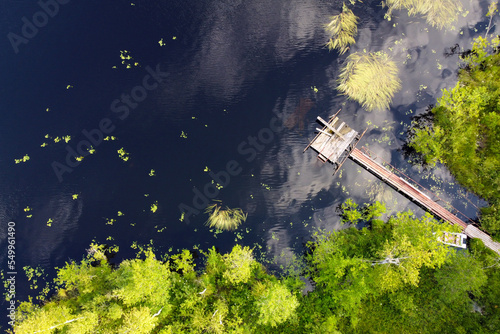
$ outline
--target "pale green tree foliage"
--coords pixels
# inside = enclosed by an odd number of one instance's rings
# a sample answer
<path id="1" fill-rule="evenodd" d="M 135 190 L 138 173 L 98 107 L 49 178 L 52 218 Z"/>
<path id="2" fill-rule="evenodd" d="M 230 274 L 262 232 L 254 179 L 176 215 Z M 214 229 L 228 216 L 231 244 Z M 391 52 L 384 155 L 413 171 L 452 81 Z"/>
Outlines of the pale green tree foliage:
<path id="1" fill-rule="evenodd" d="M 391 233 L 391 238 L 388 238 L 382 246 L 378 253 L 379 260 L 375 263 L 375 281 L 379 283 L 382 290 L 395 290 L 407 284 L 418 286 L 420 272 L 422 267 L 432 268 L 439 267 L 444 264 L 449 253 L 449 248 L 437 240 L 437 235 L 442 234 L 442 231 L 457 232 L 461 231 L 459 227 L 448 224 L 439 224 L 429 213 L 419 219 L 415 218 L 410 210 L 391 218 L 389 222 L 393 227 Z"/>
<path id="2" fill-rule="evenodd" d="M 235 245 L 230 253 L 223 255 L 223 260 L 226 267 L 223 274 L 224 279 L 231 284 L 246 283 L 252 277 L 253 271 L 257 264 L 252 255 L 252 250 L 248 247 L 242 247 L 239 245 Z"/>
<path id="3" fill-rule="evenodd" d="M 380 51 L 368 53 L 357 52 L 348 56 L 340 73 L 338 81 L 339 84 L 337 88 L 341 93 L 356 101 L 362 105 L 366 110 L 371 111 L 377 109 L 388 109 L 394 95 L 401 87 L 401 83 L 398 77 L 398 68 L 392 59 L 385 53 Z"/>
<path id="4" fill-rule="evenodd" d="M 330 34 L 331 37 L 326 45 L 330 50 L 337 49 L 339 50 L 340 54 L 344 54 L 348 50 L 350 45 L 355 43 L 355 37 L 357 33 L 357 24 L 358 18 L 344 3 L 343 6 L 342 12 L 337 15 L 332 16 L 330 19 L 330 23 L 325 26 L 326 32 Z"/>
<path id="5" fill-rule="evenodd" d="M 98 326 L 99 320 L 99 316 L 96 312 L 84 311 L 80 316 L 80 320 L 72 322 L 67 325 L 67 333 L 76 334 L 90 334 L 95 332 L 95 330 Z"/>
<path id="6" fill-rule="evenodd" d="M 159 308 L 167 306 L 169 298 L 171 283 L 169 279 L 171 272 L 167 264 L 156 260 L 155 255 L 151 249 L 146 251 L 144 260 L 135 259 L 131 260 L 126 260 L 121 263 L 119 269 L 114 273 L 117 278 L 115 282 L 120 288 L 114 290 L 112 294 L 116 296 L 127 306 L 138 304 L 146 302 L 150 305 Z"/>
<path id="7" fill-rule="evenodd" d="M 136 308 L 133 308 L 125 315 L 122 326 L 118 329 L 117 333 L 129 333 L 146 334 L 151 332 L 155 328 L 158 318 L 154 317 L 149 308 L 145 307 L 140 307 Z"/>
<path id="8" fill-rule="evenodd" d="M 73 261 L 66 264 L 63 268 L 59 269 L 56 282 L 64 286 L 64 290 L 60 291 L 63 296 L 66 292 L 78 291 L 79 295 L 91 294 L 98 294 L 107 290 L 112 282 L 110 281 L 112 270 L 107 264 L 107 260 L 104 254 L 103 246 L 92 244 L 88 251 L 87 257 L 79 263 Z"/>
<path id="9" fill-rule="evenodd" d="M 256 308 L 259 313 L 258 323 L 274 327 L 288 320 L 294 316 L 299 303 L 297 299 L 282 283 L 274 282 L 265 287 L 263 292 L 258 297 L 256 301 Z"/>
<path id="10" fill-rule="evenodd" d="M 406 9 L 409 16 L 417 15 L 421 15 L 425 17 L 428 24 L 441 29 L 445 28 L 452 29 L 453 25 L 457 18 L 463 11 L 460 1 L 452 0 L 386 0 L 381 3 L 388 7 L 388 11 L 386 15 L 386 18 L 390 19 L 393 11 L 398 10 Z"/>
<path id="11" fill-rule="evenodd" d="M 280 283 L 276 277 L 266 273 L 263 266 L 254 260 L 251 248 L 236 245 L 229 254 L 219 254 L 213 248 L 207 253 L 206 271 L 196 272 L 192 253 L 186 250 L 159 261 L 151 248 L 141 248 L 137 258 L 123 261 L 116 269 L 109 265 L 104 254 L 104 247 L 93 245 L 89 255 L 80 262 L 72 262 L 58 270 L 56 293 L 50 301 L 40 306 L 25 301 L 17 308 L 15 333 L 34 333 L 40 331 L 47 333 L 207 333 L 264 333 L 276 326 L 282 326 L 291 320 L 298 305 L 298 300 L 294 293 L 302 286 L 299 279 L 288 278 Z M 267 287 L 258 294 L 254 293 L 260 285 Z"/>
<path id="12" fill-rule="evenodd" d="M 63 306 L 61 307 L 56 307 L 55 303 L 48 303 L 43 308 L 35 307 L 31 307 L 30 312 L 30 316 L 27 316 L 21 313 L 18 313 L 15 330 L 15 333 L 23 334 L 32 333 L 39 331 L 43 331 L 47 333 L 54 333 L 55 330 L 72 322 L 82 320 L 82 317 L 73 315 L 68 307 Z M 21 305 L 20 310 L 23 311 L 27 308 L 27 305 Z"/>

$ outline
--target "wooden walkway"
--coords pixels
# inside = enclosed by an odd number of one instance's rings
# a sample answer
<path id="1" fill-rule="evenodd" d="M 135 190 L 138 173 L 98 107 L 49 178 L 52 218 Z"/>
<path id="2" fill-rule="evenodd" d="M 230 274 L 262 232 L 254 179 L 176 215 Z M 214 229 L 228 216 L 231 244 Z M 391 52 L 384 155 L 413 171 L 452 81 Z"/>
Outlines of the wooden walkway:
<path id="1" fill-rule="evenodd" d="M 481 239 L 485 246 L 500 254 L 500 243 L 493 241 L 490 236 L 475 226 L 466 223 L 444 208 L 418 189 L 403 179 L 394 174 L 386 168 L 358 149 L 353 148 L 349 157 L 361 166 L 408 198 L 427 211 L 429 211 L 434 215 L 439 218 L 461 227 L 464 232 L 468 237 Z"/>

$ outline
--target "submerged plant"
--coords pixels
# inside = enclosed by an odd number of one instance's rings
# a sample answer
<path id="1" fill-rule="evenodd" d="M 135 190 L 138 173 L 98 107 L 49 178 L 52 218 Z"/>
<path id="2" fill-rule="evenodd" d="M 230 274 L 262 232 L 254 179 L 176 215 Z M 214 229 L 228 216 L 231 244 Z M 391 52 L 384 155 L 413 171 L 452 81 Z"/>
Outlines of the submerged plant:
<path id="1" fill-rule="evenodd" d="M 428 24 L 440 29 L 447 28 L 453 28 L 452 24 L 456 21 L 458 16 L 463 10 L 463 9 L 459 1 L 451 0 L 387 0 L 382 3 L 388 7 L 388 11 L 385 17 L 390 19 L 393 10 L 407 9 L 409 16 L 420 15 L 424 16 Z"/>
<path id="2" fill-rule="evenodd" d="M 221 205 L 214 203 L 206 208 L 205 213 L 209 213 L 209 217 L 206 223 L 208 227 L 214 227 L 221 230 L 233 230 L 237 228 L 242 222 L 246 221 L 247 215 L 240 208 L 232 209 L 227 207 L 223 209 Z"/>
<path id="3" fill-rule="evenodd" d="M 350 45 L 355 43 L 355 37 L 357 33 L 357 22 L 358 18 L 344 3 L 343 5 L 342 13 L 331 17 L 330 24 L 326 25 L 325 29 L 331 36 L 327 44 L 326 45 L 330 50 L 337 49 L 339 50 L 340 54 L 344 54 L 348 50 Z"/>
<path id="4" fill-rule="evenodd" d="M 398 77 L 398 70 L 396 65 L 387 54 L 383 52 L 369 53 L 368 54 L 358 52 L 350 55 L 347 59 L 344 66 L 340 73 L 338 81 L 339 85 L 337 89 L 343 94 L 356 101 L 369 111 L 376 109 L 381 109 L 388 108 L 394 94 L 401 87 L 401 83 Z"/>

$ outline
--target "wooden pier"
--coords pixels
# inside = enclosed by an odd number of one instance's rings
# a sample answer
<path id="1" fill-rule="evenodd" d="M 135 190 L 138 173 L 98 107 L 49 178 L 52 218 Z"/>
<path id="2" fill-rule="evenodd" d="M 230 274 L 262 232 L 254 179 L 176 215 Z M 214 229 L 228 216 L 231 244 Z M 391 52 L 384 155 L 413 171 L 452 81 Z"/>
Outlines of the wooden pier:
<path id="1" fill-rule="evenodd" d="M 334 175 L 340 168 L 363 135 L 350 128 L 345 122 L 341 122 L 337 116 L 340 110 L 333 116 L 331 116 L 329 121 L 327 122 L 322 118 L 318 116 L 317 121 L 323 125 L 322 129 L 317 128 L 318 133 L 310 143 L 304 150 L 304 152 L 310 147 L 318 153 L 318 159 L 324 163 L 328 161 L 334 164 L 335 168 Z"/>
<path id="2" fill-rule="evenodd" d="M 485 246 L 500 254 L 500 243 L 493 241 L 489 235 L 477 227 L 472 224 L 468 224 L 453 214 L 433 200 L 423 192 L 402 178 L 396 175 L 382 165 L 360 150 L 356 148 L 356 143 L 363 137 L 343 123 L 337 118 L 337 114 L 331 117 L 328 123 L 320 117 L 316 120 L 324 125 L 323 129 L 317 129 L 318 133 L 304 151 L 311 147 L 318 153 L 318 159 L 323 162 L 330 161 L 335 167 L 335 174 L 340 168 L 344 162 L 348 157 L 374 175 L 415 203 L 438 218 L 456 225 L 460 226 L 465 234 L 471 238 L 478 238 L 482 240 Z"/>

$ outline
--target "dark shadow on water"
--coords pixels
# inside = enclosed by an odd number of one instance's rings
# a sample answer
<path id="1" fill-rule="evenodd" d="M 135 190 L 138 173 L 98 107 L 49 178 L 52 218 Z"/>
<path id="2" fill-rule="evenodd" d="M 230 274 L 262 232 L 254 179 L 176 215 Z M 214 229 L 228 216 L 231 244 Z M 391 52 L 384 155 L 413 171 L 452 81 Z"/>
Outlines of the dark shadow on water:
<path id="1" fill-rule="evenodd" d="M 415 137 L 417 129 L 418 130 L 428 129 L 432 131 L 433 127 L 434 115 L 432 112 L 434 105 L 428 105 L 425 112 L 412 117 L 410 127 L 406 131 L 406 135 L 404 139 L 404 143 L 398 151 L 404 156 L 405 160 L 410 161 L 412 164 L 421 166 L 426 170 L 430 167 L 426 162 L 424 157 L 421 153 L 417 152 L 415 148 L 411 146 L 411 142 Z"/>

